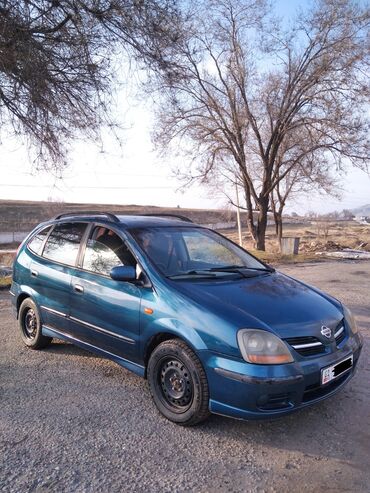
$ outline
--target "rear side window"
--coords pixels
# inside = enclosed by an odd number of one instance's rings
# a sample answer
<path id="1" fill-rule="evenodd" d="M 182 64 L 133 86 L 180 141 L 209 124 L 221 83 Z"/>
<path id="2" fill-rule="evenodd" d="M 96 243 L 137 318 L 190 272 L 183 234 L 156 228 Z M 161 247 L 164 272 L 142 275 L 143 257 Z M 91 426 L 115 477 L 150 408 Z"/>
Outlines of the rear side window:
<path id="1" fill-rule="evenodd" d="M 65 264 L 74 266 L 76 262 L 78 252 L 81 240 L 86 227 L 86 223 L 67 223 L 55 226 L 46 243 L 43 253 L 43 257 Z"/>
<path id="2" fill-rule="evenodd" d="M 43 241 L 44 243 L 45 238 L 50 230 L 51 226 L 48 226 L 40 231 L 32 238 L 28 244 L 28 248 L 33 252 L 36 254 L 41 255 L 42 251 Z"/>

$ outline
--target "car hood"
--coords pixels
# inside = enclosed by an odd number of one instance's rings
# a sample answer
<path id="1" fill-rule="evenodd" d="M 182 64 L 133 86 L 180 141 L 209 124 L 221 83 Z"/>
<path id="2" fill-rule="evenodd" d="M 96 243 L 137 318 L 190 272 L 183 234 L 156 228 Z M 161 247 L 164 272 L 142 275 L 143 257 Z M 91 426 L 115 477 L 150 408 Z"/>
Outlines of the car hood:
<path id="1" fill-rule="evenodd" d="M 329 296 L 296 280 L 277 272 L 259 275 L 251 278 L 204 281 L 175 281 L 177 289 L 203 307 L 211 311 L 227 321 L 237 325 L 239 327 L 268 328 L 283 337 L 292 337 L 296 335 L 317 335 L 321 340 L 323 337 L 320 332 L 322 324 L 334 328 L 343 318 L 343 314 L 340 309 L 340 303 Z"/>

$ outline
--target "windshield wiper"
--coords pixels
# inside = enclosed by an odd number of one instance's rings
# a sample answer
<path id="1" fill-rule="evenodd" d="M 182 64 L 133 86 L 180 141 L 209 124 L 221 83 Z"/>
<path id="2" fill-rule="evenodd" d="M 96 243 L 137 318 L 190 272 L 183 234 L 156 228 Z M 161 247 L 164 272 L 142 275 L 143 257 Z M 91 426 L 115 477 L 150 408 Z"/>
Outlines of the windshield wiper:
<path id="1" fill-rule="evenodd" d="M 249 270 L 265 272 L 275 272 L 275 269 L 274 269 L 270 267 L 262 268 L 250 267 L 242 265 L 228 265 L 230 266 L 226 266 L 214 267 L 210 268 L 209 271 L 214 272 L 219 271 L 223 271 L 228 272 L 228 271 L 232 272 L 234 271 L 238 272 L 241 270 Z"/>
<path id="2" fill-rule="evenodd" d="M 255 277 L 251 275 L 247 275 L 246 271 L 256 271 L 256 275 L 258 275 L 258 272 L 268 272 L 270 273 L 276 270 L 272 268 L 256 268 L 252 267 L 233 265 L 228 266 L 213 267 L 208 269 L 204 269 L 192 270 L 172 275 L 166 276 L 170 279 L 173 279 L 190 276 L 193 276 L 209 278 L 213 278 L 217 277 L 217 272 L 221 272 L 238 274 L 243 277 Z"/>
<path id="3" fill-rule="evenodd" d="M 168 276 L 167 277 L 171 279 L 176 278 L 188 276 L 192 276 L 211 277 L 216 277 L 215 273 L 210 272 L 210 270 L 192 270 L 184 272 Z"/>

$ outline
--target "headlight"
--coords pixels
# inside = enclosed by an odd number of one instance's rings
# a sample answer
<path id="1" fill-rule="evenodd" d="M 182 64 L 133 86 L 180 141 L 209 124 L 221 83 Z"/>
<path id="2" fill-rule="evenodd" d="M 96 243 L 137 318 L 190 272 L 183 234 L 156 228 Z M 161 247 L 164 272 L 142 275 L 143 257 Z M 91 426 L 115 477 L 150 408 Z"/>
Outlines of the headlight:
<path id="1" fill-rule="evenodd" d="M 237 335 L 238 344 L 242 355 L 245 360 L 250 363 L 263 364 L 280 364 L 293 362 L 294 360 L 289 350 L 282 340 L 268 331 L 257 329 L 240 329 Z"/>
<path id="2" fill-rule="evenodd" d="M 346 321 L 350 328 L 353 334 L 355 334 L 358 332 L 358 328 L 357 323 L 354 316 L 350 310 L 349 308 L 342 304 L 344 316 Z"/>

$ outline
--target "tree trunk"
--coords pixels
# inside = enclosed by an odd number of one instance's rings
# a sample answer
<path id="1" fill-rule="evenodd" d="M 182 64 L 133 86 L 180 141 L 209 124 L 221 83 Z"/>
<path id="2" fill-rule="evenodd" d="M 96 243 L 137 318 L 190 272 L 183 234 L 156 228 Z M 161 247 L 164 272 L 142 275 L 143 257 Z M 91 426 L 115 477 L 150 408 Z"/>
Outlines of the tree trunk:
<path id="1" fill-rule="evenodd" d="M 269 197 L 261 199 L 259 203 L 259 210 L 257 222 L 256 240 L 255 242 L 257 250 L 265 251 L 265 241 L 267 222 L 267 213 L 268 211 Z"/>
<path id="2" fill-rule="evenodd" d="M 279 241 L 279 219 L 278 214 L 275 210 L 274 212 L 274 216 L 275 228 L 275 233 Z"/>
<path id="3" fill-rule="evenodd" d="M 283 201 L 279 193 L 278 192 L 278 197 L 280 204 L 278 208 L 276 205 L 275 198 L 273 192 L 272 194 L 271 192 L 270 197 L 271 206 L 274 218 L 275 226 L 275 231 L 280 251 L 281 253 L 281 243 L 283 231 L 282 214 L 285 205 L 285 201 Z"/>
<path id="4" fill-rule="evenodd" d="M 253 206 L 252 202 L 250 189 L 248 184 L 245 179 L 243 181 L 244 187 L 245 199 L 247 207 L 247 223 L 248 229 L 252 237 L 254 242 L 256 242 L 256 234 L 257 234 L 256 230 L 256 226 L 254 222 L 253 210 Z"/>
<path id="5" fill-rule="evenodd" d="M 247 214 L 247 224 L 249 232 L 251 235 L 254 242 L 256 242 L 257 236 L 257 229 L 255 223 L 254 225 L 253 209 L 249 209 L 248 207 Z"/>
<path id="6" fill-rule="evenodd" d="M 279 218 L 279 215 L 274 206 L 273 208 L 273 212 L 275 227 L 275 232 L 278 242 L 280 250 L 281 250 L 281 229 L 280 224 L 281 218 Z"/>
<path id="7" fill-rule="evenodd" d="M 274 216 L 275 221 L 276 233 L 280 250 L 281 252 L 281 245 L 283 230 L 282 214 L 280 212 L 276 212 L 275 217 Z"/>

